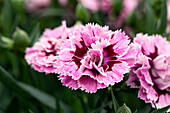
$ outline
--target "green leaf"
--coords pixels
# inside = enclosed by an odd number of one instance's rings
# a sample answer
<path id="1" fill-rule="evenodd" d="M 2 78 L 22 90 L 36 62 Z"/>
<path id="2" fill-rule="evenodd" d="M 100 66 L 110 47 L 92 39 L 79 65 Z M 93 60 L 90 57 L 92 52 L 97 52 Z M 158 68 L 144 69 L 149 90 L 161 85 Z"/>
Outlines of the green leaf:
<path id="1" fill-rule="evenodd" d="M 18 56 L 12 52 L 11 51 L 7 51 L 9 52 L 6 52 L 8 60 L 10 61 L 12 67 L 13 75 L 16 77 L 14 78 L 18 78 L 20 73 L 20 69 L 19 71 L 20 68 L 19 67 Z"/>
<path id="2" fill-rule="evenodd" d="M 29 94 L 33 97 L 35 98 L 43 104 L 50 108 L 55 109 L 56 109 L 55 100 L 55 98 L 44 92 L 29 85 L 23 84 L 25 83 L 18 82 L 19 87 L 21 87 L 23 89 Z"/>
<path id="3" fill-rule="evenodd" d="M 30 41 L 31 39 L 30 45 L 33 45 L 37 40 L 38 42 L 38 40 L 40 36 L 40 27 L 39 23 L 37 23 L 30 36 Z"/>
<path id="4" fill-rule="evenodd" d="M 170 36 L 166 38 L 168 39 L 166 40 L 170 41 Z"/>
<path id="5" fill-rule="evenodd" d="M 100 25 L 103 25 L 103 21 L 102 21 L 101 17 L 98 12 L 94 12 L 96 13 L 93 13 L 93 18 L 94 16 L 95 22 L 96 22 Z"/>
<path id="6" fill-rule="evenodd" d="M 160 34 L 164 33 L 166 28 L 167 22 L 167 0 L 163 0 L 162 3 L 161 15 L 160 20 L 160 24 L 158 30 L 157 28 L 157 33 L 161 33 Z"/>
<path id="7" fill-rule="evenodd" d="M 127 104 L 125 104 L 121 107 L 120 107 L 116 113 L 131 113 L 131 112 L 130 108 L 125 105 Z"/>
<path id="8" fill-rule="evenodd" d="M 0 88 L 1 88 L 0 95 L 0 97 L 2 97 L 4 98 L 1 98 L 0 103 L 0 109 L 4 111 L 5 111 L 10 104 L 12 100 L 14 97 L 15 96 L 8 92 L 10 91 L 4 87 L 3 87 L 4 86 L 0 83 L 0 86 L 1 86 L 3 86 L 1 87 Z"/>
<path id="9" fill-rule="evenodd" d="M 112 86 L 110 86 L 112 99 L 114 109 L 115 113 L 118 111 L 119 107 L 119 105 L 113 93 Z"/>
<path id="10" fill-rule="evenodd" d="M 11 0 L 11 2 L 13 6 L 17 13 L 21 13 L 24 12 L 24 6 L 25 0 Z"/>
<path id="11" fill-rule="evenodd" d="M 146 32 L 149 34 L 154 34 L 155 32 L 156 26 L 156 22 L 154 12 L 151 6 L 149 6 L 151 5 L 146 2 L 145 4 L 146 10 Z"/>
<path id="12" fill-rule="evenodd" d="M 58 98 L 56 96 L 56 113 L 61 113 L 61 110 Z"/>
<path id="13" fill-rule="evenodd" d="M 134 113 L 138 113 L 137 108 Z"/>
<path id="14" fill-rule="evenodd" d="M 155 110 L 152 112 L 150 113 L 165 113 L 169 108 L 170 110 L 170 105 L 166 107 L 163 107 L 165 108 Z"/>
<path id="15" fill-rule="evenodd" d="M 1 74 L 0 80 L 6 87 L 10 89 L 14 92 L 21 96 L 27 98 L 25 99 L 32 100 L 30 99 L 34 98 L 46 106 L 50 108 L 55 110 L 56 108 L 55 98 L 44 92 L 29 85 L 27 85 L 18 81 L 13 78 L 12 77 L 9 73 L 0 66 L 0 76 Z"/>
<path id="16" fill-rule="evenodd" d="M 76 8 L 76 15 L 80 20 L 84 21 L 88 21 L 90 17 L 89 14 L 90 16 L 90 14 L 86 8 L 81 4 L 79 3 Z"/>
<path id="17" fill-rule="evenodd" d="M 62 15 L 66 13 L 65 9 L 57 8 L 47 8 L 42 11 L 43 13 L 40 14 L 41 19 L 42 18 L 46 17 L 50 17 L 51 15 L 51 17 L 56 16 L 64 16 Z"/>
<path id="18" fill-rule="evenodd" d="M 122 10 L 123 6 L 123 0 L 114 0 L 113 4 L 112 5 L 114 12 L 116 15 L 117 17 L 119 15 L 121 10 Z"/>
<path id="19" fill-rule="evenodd" d="M 0 17 L 0 21 L 1 19 L 0 24 L 1 26 L 2 24 L 3 32 L 4 35 L 8 35 L 9 31 L 10 32 L 12 24 L 13 16 L 12 7 L 11 9 L 11 4 L 10 0 L 4 0 L 4 3 Z"/>

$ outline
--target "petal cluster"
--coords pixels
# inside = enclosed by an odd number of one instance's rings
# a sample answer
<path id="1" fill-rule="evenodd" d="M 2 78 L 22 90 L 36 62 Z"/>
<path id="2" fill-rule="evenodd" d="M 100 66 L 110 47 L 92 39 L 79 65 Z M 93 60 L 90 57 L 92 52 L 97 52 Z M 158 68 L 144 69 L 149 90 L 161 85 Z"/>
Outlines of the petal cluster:
<path id="1" fill-rule="evenodd" d="M 50 29 L 46 29 L 42 36 L 40 37 L 39 41 L 35 43 L 33 47 L 30 47 L 26 49 L 26 53 L 25 58 L 28 64 L 30 65 L 36 70 L 40 72 L 51 73 L 55 73 L 57 67 L 55 65 L 57 62 L 57 58 L 59 50 L 60 52 L 60 47 L 63 42 L 67 39 L 69 31 L 71 30 L 66 27 L 66 23 L 67 22 L 63 21 L 62 26 L 56 28 L 52 30 Z"/>
<path id="2" fill-rule="evenodd" d="M 110 85 L 114 85 L 116 82 L 120 82 L 123 78 L 123 74 L 127 73 L 129 71 L 129 67 L 132 66 L 135 61 L 135 57 L 137 54 L 137 50 L 133 47 L 134 45 L 129 44 L 130 42 L 124 32 L 119 31 L 115 31 L 115 32 L 109 30 L 107 26 L 106 27 L 102 27 L 97 24 L 96 25 L 92 24 L 88 24 L 85 26 L 81 26 L 79 27 L 71 33 L 69 35 L 69 39 L 63 43 L 61 49 L 59 53 L 59 62 L 62 64 L 59 69 L 60 78 L 63 85 L 67 86 L 73 89 L 79 89 L 84 90 L 91 93 L 96 92 L 98 88 L 99 89 L 107 87 Z"/>
<path id="3" fill-rule="evenodd" d="M 135 47 L 139 50 L 138 57 L 136 64 L 132 67 L 129 78 L 127 82 L 132 87 L 138 87 L 139 91 L 138 95 L 141 99 L 145 100 L 146 103 L 150 102 L 154 108 L 155 104 L 157 108 L 162 108 L 168 105 L 170 105 L 170 44 L 166 39 L 159 35 L 154 35 L 150 36 L 141 34 L 137 34 L 137 35 L 134 41 Z"/>

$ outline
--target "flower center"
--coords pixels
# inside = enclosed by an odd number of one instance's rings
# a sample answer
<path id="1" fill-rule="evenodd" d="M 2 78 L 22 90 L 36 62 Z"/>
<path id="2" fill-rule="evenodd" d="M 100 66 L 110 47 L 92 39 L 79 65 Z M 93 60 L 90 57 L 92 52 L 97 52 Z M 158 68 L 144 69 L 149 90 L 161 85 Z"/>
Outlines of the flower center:
<path id="1" fill-rule="evenodd" d="M 57 50 L 55 48 L 57 44 L 56 45 L 56 41 L 55 43 L 51 41 L 48 41 L 48 45 L 47 48 L 46 48 L 41 52 L 45 52 L 46 57 L 47 56 L 51 55 L 56 56 L 57 54 Z"/>

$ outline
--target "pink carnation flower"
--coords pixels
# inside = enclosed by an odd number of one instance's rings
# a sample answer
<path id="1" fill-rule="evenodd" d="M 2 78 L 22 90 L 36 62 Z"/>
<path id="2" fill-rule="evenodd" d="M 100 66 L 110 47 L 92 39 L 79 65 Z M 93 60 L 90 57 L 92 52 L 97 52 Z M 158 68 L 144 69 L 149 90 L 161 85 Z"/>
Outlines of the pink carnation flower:
<path id="1" fill-rule="evenodd" d="M 130 42 L 124 32 L 118 31 L 113 32 L 109 30 L 108 31 L 108 27 L 100 27 L 99 25 L 87 24 L 86 26 L 82 26 L 80 27 L 69 35 L 69 39 L 62 45 L 61 50 L 59 53 L 59 60 L 62 64 L 62 65 L 59 71 L 61 75 L 60 78 L 63 85 L 70 87 L 68 88 L 76 89 L 80 88 L 78 89 L 84 90 L 91 93 L 96 92 L 98 88 L 99 89 L 107 87 L 110 85 L 114 85 L 116 82 L 120 82 L 123 78 L 123 74 L 127 73 L 129 69 L 130 65 L 131 67 L 135 61 L 136 50 L 134 49 L 132 45 L 129 45 Z"/>
<path id="2" fill-rule="evenodd" d="M 66 22 L 64 21 L 63 20 L 62 26 L 59 27 L 54 29 L 55 30 L 48 29 L 47 28 L 41 37 L 38 42 L 35 43 L 34 46 L 26 49 L 26 53 L 25 58 L 28 64 L 30 65 L 36 70 L 40 72 L 52 73 L 56 72 L 56 67 L 57 66 L 53 65 L 57 63 L 57 58 L 59 50 L 60 52 L 60 47 L 63 42 L 67 39 L 69 30 L 66 26 Z"/>
<path id="3" fill-rule="evenodd" d="M 164 38 L 159 35 L 154 35 L 150 36 L 141 34 L 137 34 L 136 39 L 134 40 L 134 44 L 135 44 L 137 49 L 141 52 L 138 53 L 138 59 L 135 65 L 136 66 L 133 66 L 129 76 L 129 78 L 127 82 L 132 87 L 136 88 L 140 88 L 138 94 L 139 98 L 143 99 L 146 103 L 150 102 L 151 103 L 153 107 L 161 108 L 170 105 L 170 42 L 169 42 Z"/>
<path id="4" fill-rule="evenodd" d="M 26 0 L 25 5 L 26 3 L 26 7 L 29 12 L 38 12 L 40 9 L 45 8 L 49 6 L 51 2 L 51 0 Z"/>

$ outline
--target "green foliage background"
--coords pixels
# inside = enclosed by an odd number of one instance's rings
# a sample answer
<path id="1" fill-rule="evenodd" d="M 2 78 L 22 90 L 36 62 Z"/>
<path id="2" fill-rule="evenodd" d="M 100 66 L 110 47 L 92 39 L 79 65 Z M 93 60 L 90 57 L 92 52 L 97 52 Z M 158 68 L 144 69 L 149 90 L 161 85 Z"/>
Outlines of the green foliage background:
<path id="1" fill-rule="evenodd" d="M 43 10 L 43 12 L 37 15 L 28 13 L 25 9 L 24 0 L 0 0 L 0 113 L 116 113 L 149 113 L 153 111 L 153 113 L 164 113 L 170 106 L 157 111 L 154 111 L 150 104 L 147 104 L 142 100 L 137 97 L 138 89 L 130 89 L 125 82 L 128 78 L 128 74 L 126 74 L 123 81 L 114 85 L 114 86 L 99 90 L 94 94 L 86 93 L 80 90 L 72 90 L 62 85 L 56 74 L 50 74 L 48 75 L 34 71 L 26 62 L 24 58 L 26 47 L 31 46 L 38 40 L 45 28 L 54 28 L 61 25 L 61 20 L 66 20 L 68 26 L 73 26 L 78 20 L 85 24 L 89 22 L 94 22 L 102 25 L 106 25 L 108 15 L 101 11 L 93 13 L 88 10 L 80 4 L 79 4 L 74 0 L 70 0 L 68 7 L 62 7 L 59 5 L 57 0 L 52 0 L 51 6 Z M 166 0 L 144 0 L 139 3 L 137 8 L 125 19 L 121 28 L 122 30 L 126 26 L 128 26 L 133 30 L 129 33 L 132 38 L 136 33 L 141 32 L 151 34 L 160 34 L 167 37 L 170 35 L 165 33 L 167 22 L 167 13 Z M 122 0 L 114 0 L 112 6 L 112 10 L 114 10 L 113 17 L 113 23 L 118 16 L 122 7 Z M 17 34 L 18 32 L 22 32 L 21 39 Z M 110 29 L 115 30 L 115 26 L 110 26 Z M 145 11 L 141 10 L 145 8 Z"/>

